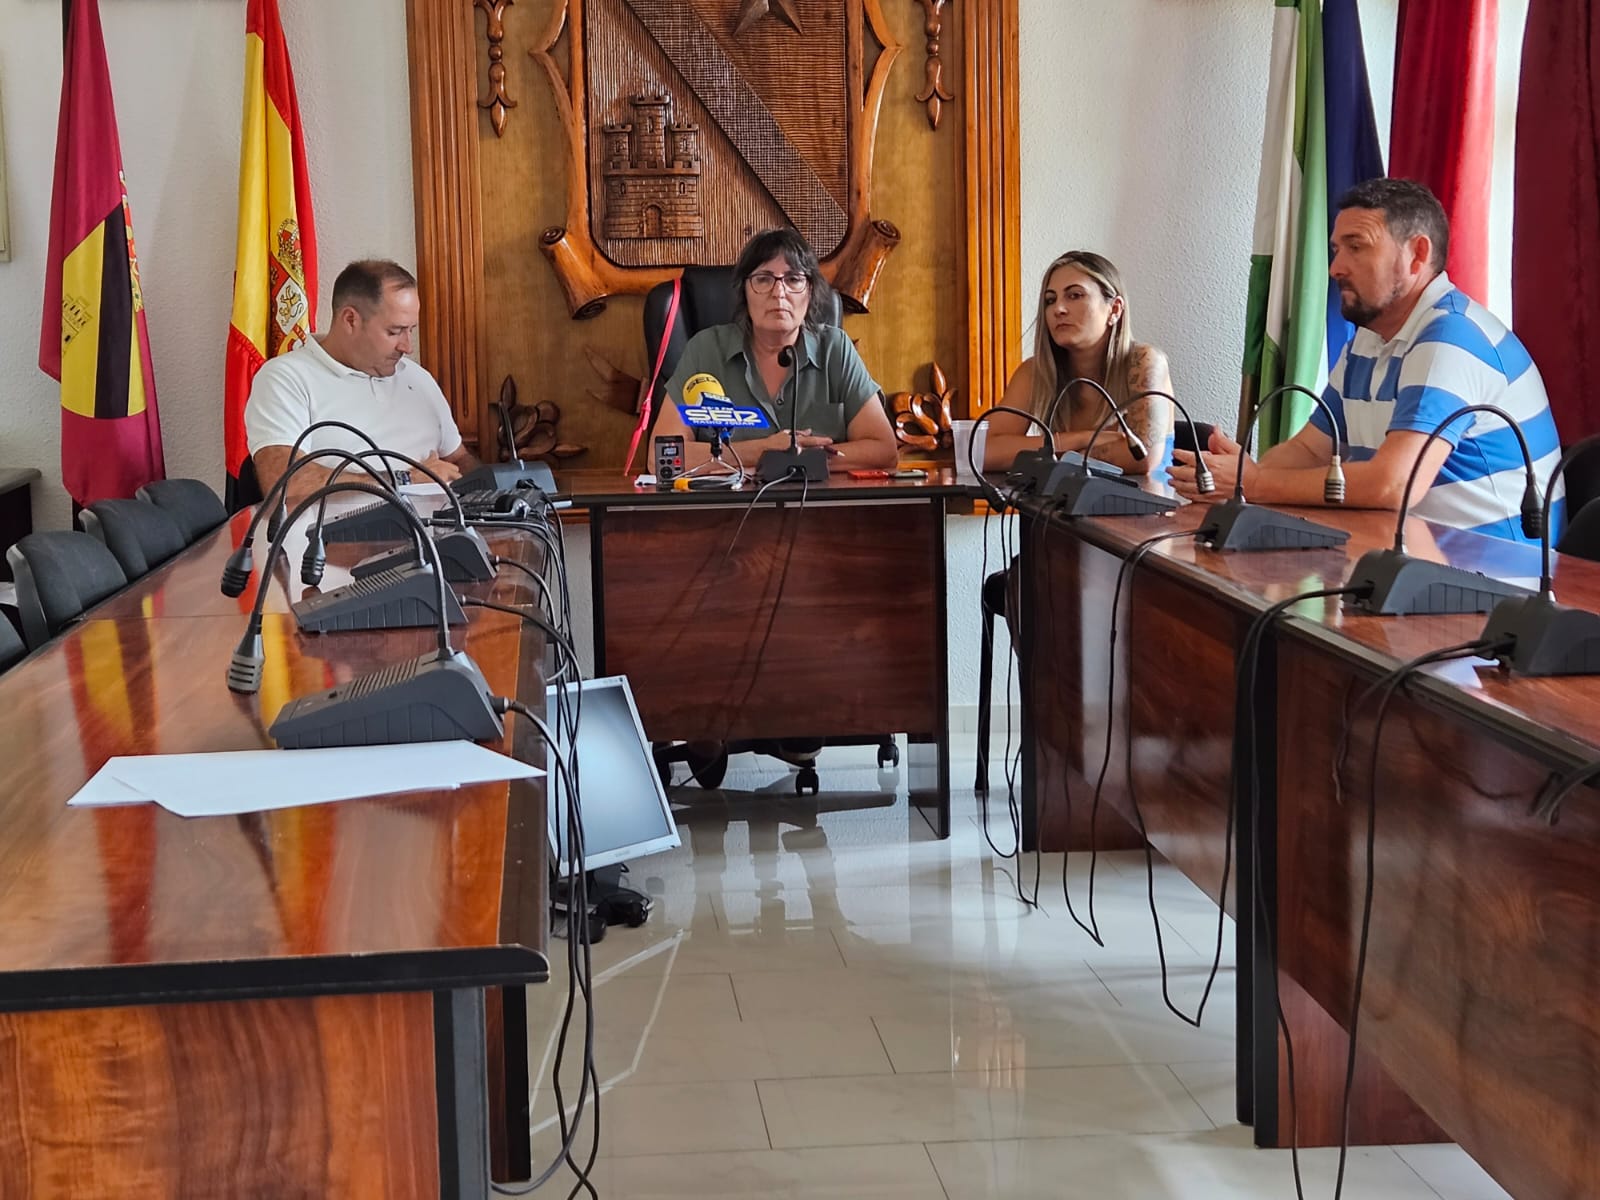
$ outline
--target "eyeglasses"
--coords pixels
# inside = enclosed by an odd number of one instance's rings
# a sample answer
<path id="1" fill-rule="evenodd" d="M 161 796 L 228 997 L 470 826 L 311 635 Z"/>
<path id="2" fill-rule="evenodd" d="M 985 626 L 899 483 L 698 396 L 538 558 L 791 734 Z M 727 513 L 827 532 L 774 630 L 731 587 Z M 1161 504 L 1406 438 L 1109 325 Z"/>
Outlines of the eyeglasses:
<path id="1" fill-rule="evenodd" d="M 771 293 L 775 285 L 781 280 L 784 290 L 792 294 L 801 292 L 808 286 L 809 280 L 804 273 L 792 272 L 779 276 L 769 272 L 761 271 L 748 276 L 747 281 L 756 294 L 765 295 Z"/>

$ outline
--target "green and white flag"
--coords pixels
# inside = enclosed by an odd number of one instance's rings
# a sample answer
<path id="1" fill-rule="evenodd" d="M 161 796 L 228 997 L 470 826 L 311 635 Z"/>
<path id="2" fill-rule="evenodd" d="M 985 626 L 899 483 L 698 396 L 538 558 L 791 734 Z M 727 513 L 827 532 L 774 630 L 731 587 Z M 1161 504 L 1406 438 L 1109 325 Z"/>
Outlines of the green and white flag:
<path id="1" fill-rule="evenodd" d="M 1297 383 L 1320 393 L 1327 380 L 1326 337 L 1328 212 L 1324 78 L 1320 0 L 1276 0 L 1267 111 L 1254 228 L 1244 350 L 1241 423 L 1256 399 L 1283 383 Z M 1261 451 L 1292 436 L 1305 422 L 1314 406 L 1308 398 L 1290 392 L 1261 413 L 1256 446 Z"/>

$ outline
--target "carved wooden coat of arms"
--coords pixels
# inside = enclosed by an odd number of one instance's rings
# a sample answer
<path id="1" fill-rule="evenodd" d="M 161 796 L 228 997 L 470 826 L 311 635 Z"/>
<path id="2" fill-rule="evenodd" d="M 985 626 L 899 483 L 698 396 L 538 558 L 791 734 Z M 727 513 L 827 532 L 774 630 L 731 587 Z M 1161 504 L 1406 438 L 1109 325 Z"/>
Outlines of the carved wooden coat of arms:
<path id="1" fill-rule="evenodd" d="M 890 67 L 899 52 L 876 0 L 563 0 L 534 53 L 549 77 L 569 140 L 567 224 L 545 230 L 540 245 L 558 274 L 574 317 L 594 315 L 609 295 L 644 292 L 688 264 L 731 264 L 752 232 L 792 224 L 809 240 L 848 307 L 865 311 L 877 274 L 900 235 L 892 225 L 870 219 L 871 169 L 879 110 Z"/>

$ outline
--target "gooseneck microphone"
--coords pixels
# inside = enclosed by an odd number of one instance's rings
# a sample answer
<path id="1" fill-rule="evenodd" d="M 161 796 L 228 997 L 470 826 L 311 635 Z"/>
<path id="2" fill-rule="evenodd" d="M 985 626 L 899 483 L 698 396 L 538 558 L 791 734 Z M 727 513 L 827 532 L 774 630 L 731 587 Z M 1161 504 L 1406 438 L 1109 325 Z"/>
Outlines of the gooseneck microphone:
<path id="1" fill-rule="evenodd" d="M 1157 389 L 1148 389 L 1130 397 L 1129 404 L 1148 396 L 1162 397 L 1172 403 L 1188 424 L 1191 443 L 1194 447 L 1196 472 L 1195 476 L 1196 490 L 1200 495 L 1208 495 L 1216 489 L 1214 477 L 1204 459 L 1203 448 L 1200 444 L 1196 424 L 1187 408 L 1173 394 Z"/>
<path id="2" fill-rule="evenodd" d="M 798 357 L 792 345 L 779 349 L 778 364 L 790 372 L 787 382 L 790 392 L 789 445 L 787 449 L 764 451 L 757 464 L 757 478 L 762 484 L 786 480 L 811 484 L 827 484 L 829 475 L 826 451 L 820 446 L 801 448 L 798 442 L 798 384 L 799 362 Z"/>
<path id="3" fill-rule="evenodd" d="M 1358 593 L 1346 603 L 1355 610 L 1374 615 L 1438 614 L 1488 612 L 1506 597 L 1527 597 L 1528 591 L 1475 572 L 1408 556 L 1405 549 L 1404 530 L 1418 473 L 1429 446 L 1462 417 L 1485 411 L 1500 417 L 1513 431 L 1522 454 L 1526 483 L 1521 504 L 1521 526 L 1526 537 L 1539 537 L 1545 524 L 1532 458 L 1523 430 L 1506 411 L 1489 403 L 1461 406 L 1438 423 L 1419 448 L 1406 482 L 1397 516 L 1393 547 L 1367 552 L 1356 565 L 1347 584 Z"/>
<path id="4" fill-rule="evenodd" d="M 386 744 L 459 739 L 481 741 L 503 737 L 503 725 L 482 674 L 467 655 L 453 651 L 448 634 L 447 600 L 454 596 L 445 585 L 442 561 L 431 539 L 425 539 L 433 561 L 432 578 L 437 589 L 436 622 L 438 644 L 435 651 L 294 700 L 284 706 L 268 732 L 282 749 Z M 259 690 L 263 661 L 260 629 L 266 589 L 259 590 L 246 630 L 227 673 L 230 690 L 249 693 Z M 419 518 L 395 496 L 369 484 L 350 481 L 325 486 L 322 491 L 361 493 L 398 506 L 421 533 L 425 531 Z M 316 492 L 297 505 L 289 520 L 298 520 L 320 497 Z M 269 575 L 284 547 L 282 540 L 274 542 L 266 567 Z"/>
<path id="5" fill-rule="evenodd" d="M 1195 534 L 1196 542 L 1218 551 L 1231 550 L 1251 551 L 1330 548 L 1346 543 L 1350 533 L 1277 510 L 1246 502 L 1243 485 L 1243 457 L 1249 455 L 1256 418 L 1266 403 L 1285 392 L 1296 391 L 1310 398 L 1328 417 L 1334 447 L 1323 488 L 1323 501 L 1330 505 L 1344 502 L 1346 487 L 1339 451 L 1339 423 L 1325 399 L 1306 387 L 1290 383 L 1275 388 L 1251 404 L 1242 433 L 1241 458 L 1230 500 L 1214 506 Z"/>
<path id="6" fill-rule="evenodd" d="M 1551 561 L 1551 512 L 1555 487 L 1563 479 L 1567 467 L 1576 457 L 1600 444 L 1600 433 L 1582 438 L 1564 450 L 1545 485 L 1540 509 L 1541 573 L 1538 593 L 1512 596 L 1497 603 L 1485 624 L 1484 639 L 1507 640 L 1510 647 L 1498 656 L 1503 667 L 1528 676 L 1600 674 L 1600 614 L 1561 605 L 1554 599 Z"/>
<path id="7" fill-rule="evenodd" d="M 286 478 L 298 460 L 296 456 L 308 436 L 319 429 L 337 428 L 353 434 L 373 450 L 378 449 L 375 441 L 364 431 L 353 425 L 342 421 L 328 419 L 314 422 L 301 432 L 290 448 L 288 468 L 275 485 L 263 499 L 263 508 L 276 496 L 276 501 L 272 505 L 272 514 L 268 524 L 268 540 L 276 540 L 287 511 L 286 501 L 287 491 Z M 386 468 L 391 488 L 397 486 L 392 472 Z"/>
<path id="8" fill-rule="evenodd" d="M 1084 471 L 1088 471 L 1088 459 L 1093 450 L 1094 444 L 1110 420 L 1114 418 L 1119 426 L 1130 454 L 1134 461 L 1141 462 L 1148 456 L 1148 450 L 1143 441 L 1136 435 L 1128 424 L 1121 407 L 1111 396 L 1108 390 L 1098 382 L 1087 377 L 1081 377 L 1070 381 L 1065 385 L 1057 399 L 1078 383 L 1087 384 L 1099 392 L 1106 402 L 1108 412 L 1095 427 L 1084 451 Z"/>
<path id="9" fill-rule="evenodd" d="M 1101 384 L 1085 376 L 1068 381 L 1058 394 L 1057 400 L 1076 384 L 1084 383 L 1098 391 L 1105 400 L 1108 410 L 1094 429 L 1083 452 L 1057 462 L 1039 492 L 1053 499 L 1052 512 L 1069 517 L 1162 515 L 1180 507 L 1181 500 L 1141 489 L 1136 479 L 1121 474 L 1107 475 L 1092 468 L 1090 455 L 1100 434 L 1114 418 L 1118 424 L 1131 457 L 1138 462 L 1148 457 L 1148 448 L 1128 424 L 1121 407 Z M 1053 433 L 1046 441 L 1053 448 Z"/>
<path id="10" fill-rule="evenodd" d="M 223 595 L 233 599 L 242 594 L 253 571 L 253 542 L 263 516 L 272 510 L 273 520 L 269 522 L 268 543 L 278 544 L 287 528 L 287 512 L 282 503 L 290 478 L 299 471 L 324 459 L 335 458 L 347 461 L 355 458 L 354 453 L 340 449 L 325 449 L 311 452 L 293 460 L 252 516 L 240 545 L 229 556 L 221 572 L 220 589 Z M 271 527 L 275 522 L 278 526 L 275 531 Z"/>

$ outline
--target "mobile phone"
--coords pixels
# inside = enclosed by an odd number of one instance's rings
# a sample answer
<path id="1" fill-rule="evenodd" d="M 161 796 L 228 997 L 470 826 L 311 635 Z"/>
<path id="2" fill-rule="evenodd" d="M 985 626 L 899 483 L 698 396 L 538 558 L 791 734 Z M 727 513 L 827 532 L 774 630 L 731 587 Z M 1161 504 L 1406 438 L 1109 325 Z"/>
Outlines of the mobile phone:
<path id="1" fill-rule="evenodd" d="M 927 471 L 919 468 L 903 468 L 895 471 L 891 477 L 896 480 L 923 480 L 927 478 Z"/>
<path id="2" fill-rule="evenodd" d="M 853 469 L 846 472 L 851 479 L 865 480 L 881 480 L 893 478 L 895 473 L 886 469 Z"/>

